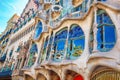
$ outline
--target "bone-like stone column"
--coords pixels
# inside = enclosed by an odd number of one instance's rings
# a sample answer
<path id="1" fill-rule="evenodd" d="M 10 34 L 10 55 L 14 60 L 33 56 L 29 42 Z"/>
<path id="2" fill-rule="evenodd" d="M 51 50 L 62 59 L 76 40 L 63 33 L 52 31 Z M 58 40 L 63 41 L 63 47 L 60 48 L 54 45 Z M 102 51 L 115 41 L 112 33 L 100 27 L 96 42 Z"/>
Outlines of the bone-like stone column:
<path id="1" fill-rule="evenodd" d="M 93 32 L 94 39 L 93 44 L 93 53 L 98 51 L 97 48 L 97 29 L 98 31 L 97 27 L 98 23 L 97 25 L 97 9 L 98 8 L 94 7 L 94 19 Z"/>

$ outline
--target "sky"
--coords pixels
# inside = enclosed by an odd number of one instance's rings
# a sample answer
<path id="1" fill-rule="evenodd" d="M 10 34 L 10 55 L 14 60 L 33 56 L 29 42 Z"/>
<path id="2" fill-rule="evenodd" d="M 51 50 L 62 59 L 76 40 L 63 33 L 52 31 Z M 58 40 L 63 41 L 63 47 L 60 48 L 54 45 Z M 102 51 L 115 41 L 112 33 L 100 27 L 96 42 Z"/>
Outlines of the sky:
<path id="1" fill-rule="evenodd" d="M 16 12 L 19 16 L 21 14 L 26 5 L 28 1 L 29 0 L 0 0 L 0 34 L 4 31 L 7 25 L 7 22 Z"/>

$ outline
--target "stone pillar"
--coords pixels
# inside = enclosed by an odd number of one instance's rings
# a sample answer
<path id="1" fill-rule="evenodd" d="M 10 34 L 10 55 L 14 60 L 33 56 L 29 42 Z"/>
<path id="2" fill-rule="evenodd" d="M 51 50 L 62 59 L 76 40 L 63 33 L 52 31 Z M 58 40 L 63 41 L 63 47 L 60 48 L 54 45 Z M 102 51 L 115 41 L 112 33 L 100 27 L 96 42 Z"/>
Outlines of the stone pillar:
<path id="1" fill-rule="evenodd" d="M 20 61 L 20 65 L 19 69 L 21 69 L 24 64 L 24 60 L 25 58 L 23 56 L 21 63 Z"/>
<path id="2" fill-rule="evenodd" d="M 65 45 L 65 50 L 64 59 L 66 59 L 67 52 L 68 44 L 69 35 L 70 27 L 68 27 L 67 32 L 68 30 L 67 35 L 67 37 Z"/>
<path id="3" fill-rule="evenodd" d="M 97 26 L 97 9 L 98 8 L 94 7 L 94 19 L 93 32 L 94 39 L 93 44 L 93 52 L 97 52 L 97 29 L 98 31 Z"/>
<path id="4" fill-rule="evenodd" d="M 53 47 L 54 41 L 55 33 L 53 33 L 53 37 L 51 47 L 51 49 L 48 61 L 51 61 L 52 57 L 53 53 L 54 55 Z M 50 37 L 51 37 L 51 36 L 50 35 Z"/>

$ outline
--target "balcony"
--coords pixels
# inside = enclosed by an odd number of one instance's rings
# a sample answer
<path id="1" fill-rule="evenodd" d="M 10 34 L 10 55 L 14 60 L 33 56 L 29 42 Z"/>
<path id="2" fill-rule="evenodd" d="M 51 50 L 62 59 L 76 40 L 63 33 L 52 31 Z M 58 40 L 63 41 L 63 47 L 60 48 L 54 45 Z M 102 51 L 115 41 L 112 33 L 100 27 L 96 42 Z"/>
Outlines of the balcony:
<path id="1" fill-rule="evenodd" d="M 11 79 L 12 71 L 10 68 L 3 68 L 0 73 L 0 79 L 4 80 L 9 79 Z"/>
<path id="2" fill-rule="evenodd" d="M 16 27 L 17 26 L 14 30 L 13 32 L 15 33 L 19 30 L 25 25 L 29 22 L 32 20 L 30 19 L 33 19 L 36 15 L 36 13 L 33 14 L 23 21 L 18 25 L 17 23 Z"/>
<path id="3" fill-rule="evenodd" d="M 53 5 L 52 8 L 52 13 L 51 14 L 52 20 L 55 20 L 59 18 L 61 13 L 62 7 L 58 5 Z"/>

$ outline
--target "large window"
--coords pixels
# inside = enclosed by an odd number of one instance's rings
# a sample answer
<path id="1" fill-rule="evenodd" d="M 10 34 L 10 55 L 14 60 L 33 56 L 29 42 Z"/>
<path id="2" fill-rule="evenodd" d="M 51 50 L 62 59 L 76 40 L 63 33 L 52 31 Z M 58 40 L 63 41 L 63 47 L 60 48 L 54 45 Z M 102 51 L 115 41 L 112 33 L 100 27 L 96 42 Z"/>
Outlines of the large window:
<path id="1" fill-rule="evenodd" d="M 53 60 L 56 61 L 61 61 L 63 59 L 65 52 L 65 47 L 67 36 L 67 34 L 68 32 L 66 27 L 65 29 L 63 29 L 56 33 L 54 41 L 54 51 Z"/>
<path id="2" fill-rule="evenodd" d="M 72 25 L 70 29 L 68 43 L 67 55 L 67 59 L 75 59 L 79 57 L 82 53 L 84 49 L 85 39 L 84 33 L 80 27 L 81 26 L 76 25 Z"/>
<path id="3" fill-rule="evenodd" d="M 36 27 L 34 38 L 34 39 L 38 39 L 42 31 L 42 22 L 38 22 L 37 26 Z"/>
<path id="4" fill-rule="evenodd" d="M 38 50 L 37 45 L 33 42 L 32 44 L 29 52 L 30 52 L 28 63 L 29 68 L 30 67 L 34 64 L 36 60 L 36 56 L 35 56 L 38 52 Z"/>
<path id="5" fill-rule="evenodd" d="M 97 25 L 98 23 L 97 29 L 98 27 L 97 36 L 97 41 L 98 45 L 97 46 L 98 50 L 102 51 L 103 52 L 109 51 L 110 50 L 114 47 L 116 40 L 116 32 L 115 27 L 112 21 L 105 11 L 104 10 L 100 10 L 100 8 L 97 12 Z"/>

